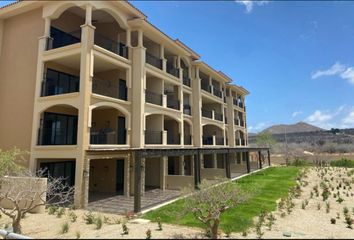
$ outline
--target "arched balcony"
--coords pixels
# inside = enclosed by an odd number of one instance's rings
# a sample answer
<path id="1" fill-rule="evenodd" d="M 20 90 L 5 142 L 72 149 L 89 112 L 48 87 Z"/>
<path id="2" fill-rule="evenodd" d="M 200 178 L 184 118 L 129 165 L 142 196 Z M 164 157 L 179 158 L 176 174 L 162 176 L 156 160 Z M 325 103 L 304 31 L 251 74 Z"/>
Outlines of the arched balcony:
<path id="1" fill-rule="evenodd" d="M 127 140 L 127 136 L 126 117 L 122 112 L 112 107 L 106 106 L 100 106 L 92 110 L 92 116 L 90 132 L 90 145 L 126 145 L 128 144 Z"/>
<path id="2" fill-rule="evenodd" d="M 238 146 L 246 146 L 245 132 L 244 134 L 244 132 L 240 130 L 236 130 L 235 133 L 235 145 Z"/>
<path id="3" fill-rule="evenodd" d="M 146 116 L 145 126 L 145 144 L 162 145 L 181 145 L 180 134 L 180 123 L 175 119 L 169 116 L 160 114 L 153 114 Z"/>
<path id="4" fill-rule="evenodd" d="M 224 138 L 223 129 L 214 125 L 208 124 L 203 126 L 203 145 L 224 145 Z"/>
<path id="5" fill-rule="evenodd" d="M 45 110 L 41 113 L 40 126 L 38 130 L 38 138 L 37 145 L 77 145 L 77 134 L 78 114 L 78 110 L 72 106 L 64 105 L 57 105 L 49 108 Z"/>

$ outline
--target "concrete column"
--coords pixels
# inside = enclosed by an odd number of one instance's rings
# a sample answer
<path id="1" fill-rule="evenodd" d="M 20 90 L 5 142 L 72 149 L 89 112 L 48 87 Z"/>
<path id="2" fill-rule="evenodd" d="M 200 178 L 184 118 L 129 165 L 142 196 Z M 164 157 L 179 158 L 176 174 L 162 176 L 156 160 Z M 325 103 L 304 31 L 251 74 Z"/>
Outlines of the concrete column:
<path id="1" fill-rule="evenodd" d="M 89 182 L 90 164 L 90 159 L 85 158 L 84 163 L 84 175 L 83 173 L 84 181 L 84 186 L 83 195 L 84 193 L 83 202 L 83 208 L 87 208 L 89 200 Z"/>
<path id="2" fill-rule="evenodd" d="M 193 143 L 194 147 L 202 147 L 202 127 L 201 108 L 202 104 L 201 95 L 201 80 L 199 77 L 199 68 L 196 64 L 193 69 L 194 73 L 192 77 L 192 81 L 191 86 L 193 90 L 192 99 L 192 110 L 193 120 L 192 118 L 193 124 Z"/>
<path id="3" fill-rule="evenodd" d="M 132 76 L 131 101 L 132 109 L 133 109 L 131 117 L 131 146 L 134 148 L 142 148 L 144 145 L 144 128 L 145 118 L 144 114 L 145 110 L 145 98 L 144 87 L 146 79 L 145 78 L 145 56 L 146 48 L 142 47 L 143 41 L 143 37 L 142 32 L 140 29 L 138 32 L 138 46 L 132 48 Z"/>
<path id="4" fill-rule="evenodd" d="M 251 171 L 250 161 L 249 154 L 248 152 L 243 152 L 243 158 L 247 159 L 246 160 L 247 173 L 250 173 Z"/>
<path id="5" fill-rule="evenodd" d="M 258 155 L 259 169 L 262 169 L 262 160 L 261 151 L 258 151 Z"/>
<path id="6" fill-rule="evenodd" d="M 135 213 L 139 213 L 141 210 L 141 187 L 142 183 L 141 168 L 141 156 L 139 152 L 135 152 L 134 155 L 134 163 L 135 161 L 134 170 L 134 211 Z"/>
<path id="7" fill-rule="evenodd" d="M 194 176 L 195 188 L 198 188 L 199 183 L 200 185 L 201 179 L 200 175 L 201 165 L 201 155 L 200 150 L 197 150 L 197 153 L 194 157 Z"/>
<path id="8" fill-rule="evenodd" d="M 129 197 L 130 195 L 130 158 L 128 157 L 127 156 L 124 160 L 124 196 Z"/>
<path id="9" fill-rule="evenodd" d="M 166 186 L 166 170 L 167 166 L 168 158 L 167 156 L 163 156 L 162 158 L 161 156 L 160 163 L 160 188 L 161 190 L 165 190 Z"/>
<path id="10" fill-rule="evenodd" d="M 218 154 L 214 153 L 212 155 L 213 168 L 215 168 L 216 170 L 217 166 L 217 162 L 218 160 L 217 155 Z"/>
<path id="11" fill-rule="evenodd" d="M 231 94 L 229 95 L 231 96 L 226 97 L 226 102 L 228 107 L 227 107 L 226 111 L 228 122 L 228 142 L 230 147 L 235 147 L 235 133 L 234 118 L 233 101 Z"/>
<path id="12" fill-rule="evenodd" d="M 230 153 L 224 153 L 223 156 L 223 160 L 225 164 L 226 176 L 227 178 L 231 178 L 231 174 L 230 161 L 230 157 L 231 157 Z"/>
<path id="13" fill-rule="evenodd" d="M 89 24 L 81 25 L 82 30 L 81 33 L 82 34 L 81 39 L 82 45 L 81 49 L 80 66 L 80 88 L 79 103 L 78 126 L 77 142 L 78 148 L 76 160 L 75 185 L 75 191 L 74 202 L 76 207 L 80 208 L 83 204 L 83 182 L 84 162 L 86 151 L 89 145 L 89 124 L 90 120 L 89 118 L 90 112 L 89 110 L 92 86 L 93 68 L 92 70 L 93 62 L 93 52 L 92 52 L 94 41 L 94 33 L 95 27 Z M 93 9 L 88 5 L 86 11 L 86 20 L 89 19 L 90 21 L 90 16 L 89 12 Z"/>
<path id="14" fill-rule="evenodd" d="M 147 159 L 143 158 L 141 160 L 141 193 L 143 197 L 145 194 L 145 182 L 146 166 L 146 160 Z"/>
<path id="15" fill-rule="evenodd" d="M 268 148 L 267 152 L 268 162 L 268 166 L 271 166 L 271 160 L 270 155 L 270 151 Z"/>
<path id="16" fill-rule="evenodd" d="M 179 159 L 179 175 L 183 176 L 184 174 L 184 156 L 180 156 Z"/>

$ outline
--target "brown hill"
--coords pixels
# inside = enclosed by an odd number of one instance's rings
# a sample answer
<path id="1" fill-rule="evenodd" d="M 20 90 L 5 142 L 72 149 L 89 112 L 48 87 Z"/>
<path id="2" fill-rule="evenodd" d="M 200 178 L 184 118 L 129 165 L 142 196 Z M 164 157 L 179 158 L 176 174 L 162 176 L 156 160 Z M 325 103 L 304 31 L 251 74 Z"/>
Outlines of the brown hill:
<path id="1" fill-rule="evenodd" d="M 285 132 L 288 133 L 294 133 L 309 132 L 324 131 L 324 129 L 320 128 L 304 122 L 299 122 L 295 124 L 285 125 L 287 124 L 274 125 L 263 130 L 262 132 L 269 132 L 272 134 L 284 134 Z"/>

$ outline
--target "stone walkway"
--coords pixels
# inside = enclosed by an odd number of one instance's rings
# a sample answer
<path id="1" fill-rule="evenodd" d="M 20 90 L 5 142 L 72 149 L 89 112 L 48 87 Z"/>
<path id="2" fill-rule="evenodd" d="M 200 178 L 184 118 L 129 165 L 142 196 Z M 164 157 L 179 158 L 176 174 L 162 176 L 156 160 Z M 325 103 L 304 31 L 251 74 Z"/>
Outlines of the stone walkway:
<path id="1" fill-rule="evenodd" d="M 109 213 L 118 214 L 123 214 L 127 212 L 132 212 L 134 207 L 134 196 L 128 197 L 121 195 L 116 195 L 112 196 L 111 194 L 97 193 L 91 193 L 90 202 L 89 202 L 87 210 L 94 211 Z M 180 196 L 180 191 L 174 190 L 167 190 L 163 191 L 160 189 L 154 189 L 152 190 L 147 190 L 144 196 L 141 197 L 141 202 L 142 210 L 149 208 L 167 201 L 171 200 Z"/>

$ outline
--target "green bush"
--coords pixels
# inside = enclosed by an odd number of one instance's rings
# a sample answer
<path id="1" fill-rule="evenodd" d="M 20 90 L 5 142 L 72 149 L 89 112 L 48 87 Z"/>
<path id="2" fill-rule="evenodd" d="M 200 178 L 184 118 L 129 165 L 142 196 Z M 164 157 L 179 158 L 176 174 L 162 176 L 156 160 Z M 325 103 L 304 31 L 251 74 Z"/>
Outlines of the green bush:
<path id="1" fill-rule="evenodd" d="M 311 163 L 304 159 L 296 158 L 298 159 L 294 159 L 296 160 L 292 161 L 290 165 L 293 166 L 301 167 L 306 166 L 310 166 L 311 164 Z"/>
<path id="2" fill-rule="evenodd" d="M 333 167 L 341 167 L 354 168 L 354 160 L 350 160 L 345 158 L 341 158 L 343 159 L 331 161 L 330 164 Z"/>

